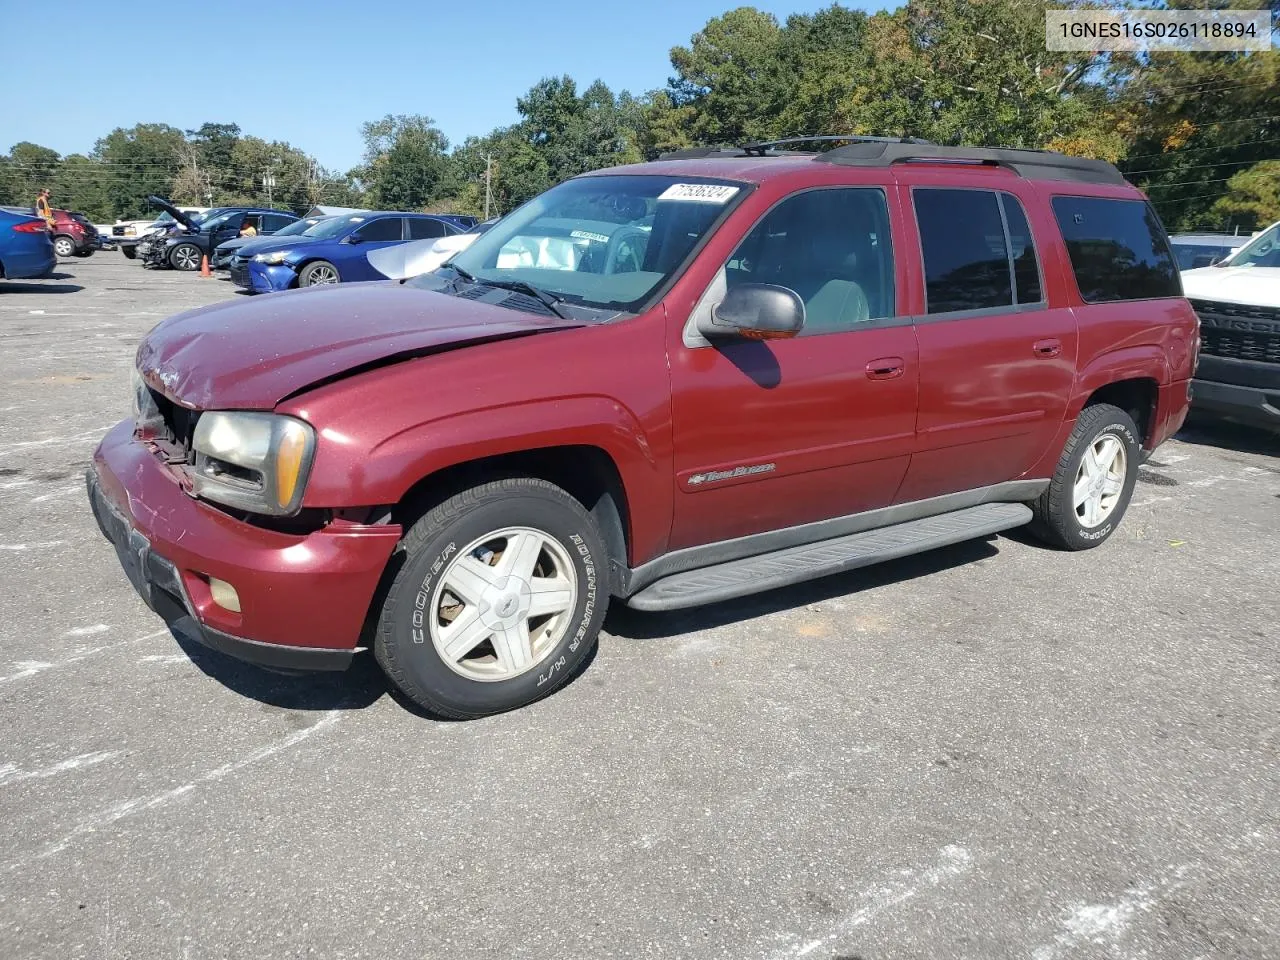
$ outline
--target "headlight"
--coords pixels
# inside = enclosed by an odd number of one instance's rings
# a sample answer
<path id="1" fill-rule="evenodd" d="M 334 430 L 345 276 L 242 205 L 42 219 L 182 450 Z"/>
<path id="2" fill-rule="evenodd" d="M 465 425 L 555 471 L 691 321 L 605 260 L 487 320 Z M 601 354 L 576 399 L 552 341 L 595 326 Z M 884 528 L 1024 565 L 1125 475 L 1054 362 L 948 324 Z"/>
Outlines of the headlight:
<path id="1" fill-rule="evenodd" d="M 285 261 L 288 251 L 276 251 L 272 252 L 258 254 L 253 257 L 254 261 L 270 265 L 278 265 Z"/>
<path id="2" fill-rule="evenodd" d="M 266 413 L 218 412 L 203 412 L 197 423 L 192 440 L 195 452 L 194 493 L 198 496 L 250 512 L 277 515 L 295 514 L 299 508 L 315 449 L 315 432 L 306 422 L 289 417 Z"/>

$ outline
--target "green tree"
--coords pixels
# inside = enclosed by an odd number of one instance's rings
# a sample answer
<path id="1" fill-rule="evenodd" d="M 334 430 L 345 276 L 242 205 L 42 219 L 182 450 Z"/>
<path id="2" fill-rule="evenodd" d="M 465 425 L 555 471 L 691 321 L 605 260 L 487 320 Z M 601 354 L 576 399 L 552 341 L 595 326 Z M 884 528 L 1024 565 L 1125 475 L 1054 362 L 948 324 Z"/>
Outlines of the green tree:
<path id="1" fill-rule="evenodd" d="M 74 154 L 63 158 L 54 177 L 52 188 L 56 206 L 81 212 L 96 223 L 110 223 L 115 219 L 111 198 L 107 188 L 111 173 L 99 162 L 80 154 Z"/>
<path id="2" fill-rule="evenodd" d="M 44 187 L 53 188 L 56 173 L 60 165 L 60 156 L 55 150 L 24 140 L 14 145 L 8 155 L 0 158 L 0 202 L 9 205 L 32 206 L 39 190 Z"/>
<path id="3" fill-rule="evenodd" d="M 782 30 L 773 16 L 750 7 L 741 7 L 714 18 L 692 37 L 688 47 L 676 46 L 669 53 L 675 74 L 669 81 L 670 98 L 675 107 L 692 107 L 690 137 L 699 144 L 734 143 L 778 136 L 781 116 L 796 81 L 782 66 Z"/>
<path id="4" fill-rule="evenodd" d="M 416 210 L 439 198 L 448 178 L 448 140 L 429 117 L 418 115 L 388 115 L 380 120 L 366 123 L 361 127 L 366 149 L 362 177 L 368 185 L 371 201 L 381 208 Z"/>
<path id="5" fill-rule="evenodd" d="M 111 210 L 117 217 L 136 218 L 154 212 L 145 199 L 150 194 L 167 196 L 180 166 L 179 151 L 186 141 L 182 131 L 165 124 L 138 124 L 131 128 L 118 128 L 96 142 L 92 157 L 104 164 L 104 189 L 109 200 Z"/>
<path id="6" fill-rule="evenodd" d="M 1228 229 L 1237 226 L 1248 231 L 1260 229 L 1280 220 L 1280 160 L 1268 160 L 1256 164 L 1233 175 L 1228 181 L 1226 194 L 1215 202 L 1210 211 L 1211 222 Z"/>

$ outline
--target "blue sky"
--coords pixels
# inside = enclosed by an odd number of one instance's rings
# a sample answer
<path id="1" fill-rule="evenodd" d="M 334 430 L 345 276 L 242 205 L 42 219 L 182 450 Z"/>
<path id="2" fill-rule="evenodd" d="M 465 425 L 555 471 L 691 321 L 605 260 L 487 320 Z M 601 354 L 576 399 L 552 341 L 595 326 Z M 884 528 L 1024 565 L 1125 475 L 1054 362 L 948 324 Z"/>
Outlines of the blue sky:
<path id="1" fill-rule="evenodd" d="M 431 116 L 453 143 L 516 120 L 515 99 L 543 76 L 569 73 L 583 88 L 594 79 L 636 93 L 664 85 L 671 72 L 668 50 L 690 38 L 707 20 L 734 6 L 733 0 L 595 0 L 521 0 L 318 2 L 159 3 L 148 0 L 38 4 L 31 0 L 0 0 L 6 39 L 0 61 L 0 152 L 25 139 L 68 153 L 89 151 L 96 139 L 118 126 L 161 121 L 186 130 L 206 121 L 239 123 L 245 133 L 292 143 L 331 168 L 344 171 L 361 159 L 360 123 L 388 114 L 419 113 Z M 754 5 L 784 19 L 790 13 L 815 11 L 831 2 L 761 0 Z M 874 8 L 881 4 L 845 1 L 846 6 Z"/>

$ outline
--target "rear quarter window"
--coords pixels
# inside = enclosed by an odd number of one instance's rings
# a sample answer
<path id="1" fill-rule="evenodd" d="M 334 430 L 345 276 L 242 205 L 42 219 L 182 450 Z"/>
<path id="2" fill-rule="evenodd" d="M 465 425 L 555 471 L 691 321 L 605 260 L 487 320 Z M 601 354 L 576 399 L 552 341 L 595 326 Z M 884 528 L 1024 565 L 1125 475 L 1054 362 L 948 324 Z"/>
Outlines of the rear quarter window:
<path id="1" fill-rule="evenodd" d="M 1065 242 L 1082 299 L 1089 303 L 1124 301 L 1182 296 L 1177 266 L 1161 223 L 1151 206 L 1143 201 L 1084 197 L 1059 196 L 1052 199 L 1054 213 Z"/>

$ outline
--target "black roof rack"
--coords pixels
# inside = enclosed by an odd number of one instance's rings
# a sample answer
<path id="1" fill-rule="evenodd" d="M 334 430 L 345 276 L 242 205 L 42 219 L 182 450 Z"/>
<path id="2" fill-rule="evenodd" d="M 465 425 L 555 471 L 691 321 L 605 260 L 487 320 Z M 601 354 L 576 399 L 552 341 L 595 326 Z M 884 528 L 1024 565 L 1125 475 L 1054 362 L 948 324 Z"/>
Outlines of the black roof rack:
<path id="1" fill-rule="evenodd" d="M 1001 167 L 1028 179 L 1061 180 L 1086 183 L 1122 184 L 1126 182 L 1118 169 L 1105 161 L 1073 157 L 1053 151 L 1006 148 L 964 147 L 944 146 L 916 138 L 893 138 L 850 135 L 826 135 L 753 142 L 734 148 L 725 145 L 689 148 L 662 154 L 660 160 L 781 156 L 809 156 L 817 162 L 870 167 L 916 162 L 951 163 Z M 774 149 L 795 144 L 838 141 L 846 144 L 824 152 L 800 152 Z"/>
<path id="2" fill-rule="evenodd" d="M 1027 179 L 1064 180 L 1078 182 L 1124 184 L 1125 180 L 1117 168 L 1106 161 L 1074 157 L 1052 151 L 1003 148 L 955 147 L 896 141 L 864 141 L 833 149 L 816 157 L 817 161 L 852 166 L 879 166 L 915 162 L 943 162 L 1003 167 Z"/>

